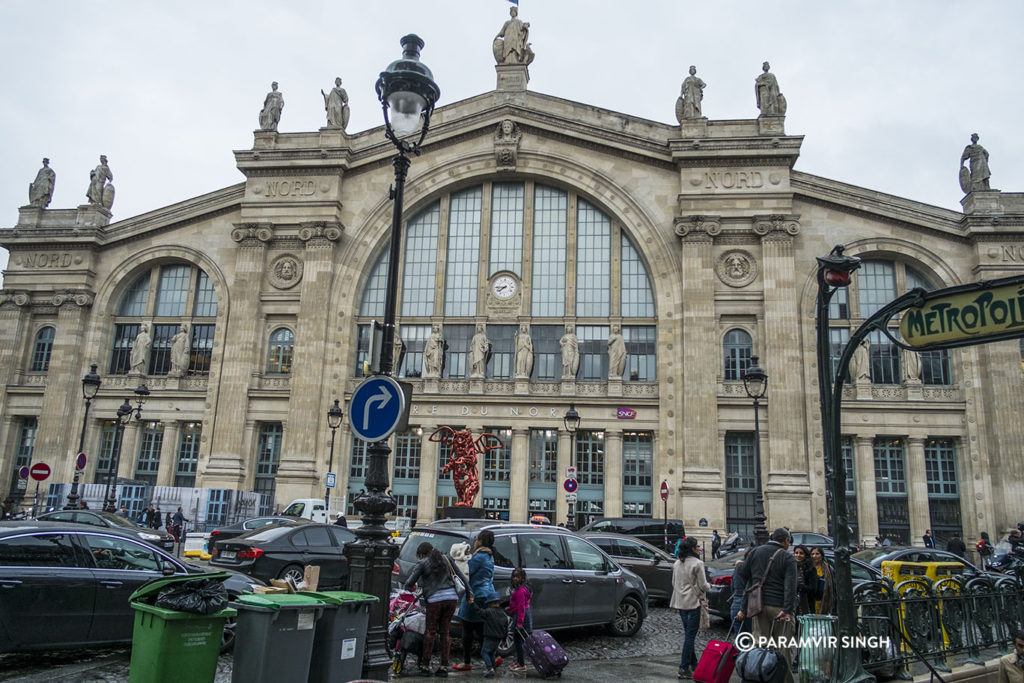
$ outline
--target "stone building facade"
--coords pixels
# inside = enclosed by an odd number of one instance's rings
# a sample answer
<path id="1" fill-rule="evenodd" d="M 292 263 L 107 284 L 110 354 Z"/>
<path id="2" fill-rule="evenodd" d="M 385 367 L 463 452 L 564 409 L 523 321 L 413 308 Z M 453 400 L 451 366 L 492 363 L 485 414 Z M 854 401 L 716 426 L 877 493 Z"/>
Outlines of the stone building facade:
<path id="1" fill-rule="evenodd" d="M 1024 195 L 990 190 L 967 193 L 959 213 L 797 171 L 802 136 L 786 133 L 784 114 L 739 120 L 683 119 L 677 124 L 655 122 L 527 90 L 528 65 L 502 63 L 495 90 L 438 108 L 406 186 L 399 312 L 400 374 L 414 386 L 409 430 L 392 438 L 391 486 L 401 513 L 424 523 L 453 501 L 454 486 L 438 475 L 448 453 L 428 437 L 442 424 L 497 434 L 506 446 L 480 458 L 481 505 L 496 516 L 522 522 L 538 512 L 564 521 L 568 510 L 561 484 L 571 453 L 562 417 L 572 403 L 582 416 L 572 459 L 579 473 L 578 523 L 595 516 L 661 516 L 660 482 L 670 486 L 667 513 L 695 531 L 752 529 L 754 485 L 754 411 L 740 377 L 755 354 L 770 377 L 760 414 L 762 471 L 769 525 L 823 531 L 827 525 L 815 352 L 815 259 L 840 243 L 865 262 L 847 293 L 833 305 L 833 337 L 837 348 L 862 319 L 911 286 L 936 288 L 1024 272 Z M 104 381 L 86 422 L 84 483 L 104 483 L 116 435 L 111 419 L 140 380 L 152 391 L 141 417 L 124 431 L 118 483 L 142 502 L 153 486 L 203 489 L 208 520 L 222 518 L 233 491 L 257 491 L 266 509 L 322 493 L 331 437 L 325 414 L 336 398 L 344 405 L 362 376 L 371 322 L 381 317 L 391 217 L 392 147 L 379 128 L 356 133 L 328 127 L 312 132 L 256 131 L 252 148 L 234 152 L 244 182 L 115 223 L 107 206 L 21 207 L 18 225 L 0 232 L 11 257 L 0 296 L 0 471 L 14 493 L 18 467 L 40 460 L 52 465 L 55 483 L 70 483 L 84 411 L 79 381 L 94 362 Z M 939 537 L 1000 532 L 1024 516 L 1024 423 L 1019 418 L 1024 397 L 1019 344 L 1007 342 L 911 357 L 877 336 L 856 365 L 844 393 L 844 448 L 857 535 L 918 540 L 927 527 Z M 348 502 L 365 477 L 364 445 L 353 437 L 346 419 L 336 435 L 334 499 Z M 471 363 L 469 346 L 479 325 L 491 344 L 483 372 Z M 430 372 L 423 353 L 434 328 L 444 340 L 441 372 Z M 132 351 L 144 323 L 151 338 L 141 374 L 132 368 Z M 188 339 L 186 365 L 174 364 L 172 339 L 184 324 Z M 626 345 L 625 363 L 609 354 L 609 338 L 620 333 Z M 564 368 L 564 346 L 578 349 L 578 370 Z"/>

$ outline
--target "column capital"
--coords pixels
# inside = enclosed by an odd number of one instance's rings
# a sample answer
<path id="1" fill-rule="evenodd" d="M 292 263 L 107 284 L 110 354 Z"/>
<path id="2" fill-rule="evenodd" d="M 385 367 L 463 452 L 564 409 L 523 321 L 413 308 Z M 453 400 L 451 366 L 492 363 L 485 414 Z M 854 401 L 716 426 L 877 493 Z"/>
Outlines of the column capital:
<path id="1" fill-rule="evenodd" d="M 753 231 L 763 238 L 781 237 L 788 238 L 798 235 L 800 231 L 799 215 L 790 215 L 774 214 L 765 216 L 754 216 L 753 221 Z"/>
<path id="2" fill-rule="evenodd" d="M 712 238 L 720 234 L 722 229 L 721 222 L 721 216 L 713 215 L 683 215 L 674 217 L 674 227 L 676 235 L 682 238 L 686 238 L 692 235 L 695 238 L 705 237 L 706 238 Z"/>

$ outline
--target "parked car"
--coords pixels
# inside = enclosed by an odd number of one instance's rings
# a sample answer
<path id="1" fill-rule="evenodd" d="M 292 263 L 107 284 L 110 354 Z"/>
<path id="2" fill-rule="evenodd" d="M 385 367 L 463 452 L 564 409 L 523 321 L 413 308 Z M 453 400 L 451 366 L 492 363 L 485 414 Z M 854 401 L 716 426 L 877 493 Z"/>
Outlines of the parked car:
<path id="1" fill-rule="evenodd" d="M 630 536 L 608 533 L 579 532 L 579 535 L 589 540 L 600 548 L 620 565 L 630 570 L 642 578 L 647 588 L 650 601 L 669 602 L 672 594 L 672 577 L 674 558 L 668 553 L 650 544 Z"/>
<path id="2" fill-rule="evenodd" d="M 863 561 L 880 570 L 882 562 L 887 561 L 918 562 L 951 562 L 960 564 L 963 568 L 963 573 L 970 575 L 982 575 L 991 572 L 986 572 L 972 563 L 953 553 L 943 550 L 920 547 L 890 547 L 886 548 L 870 548 L 854 553 L 853 558 Z"/>
<path id="3" fill-rule="evenodd" d="M 118 529 L 132 533 L 139 539 L 173 554 L 175 547 L 174 537 L 164 530 L 141 526 L 129 519 L 116 514 L 97 510 L 60 510 L 41 514 L 36 518 L 40 521 L 71 522 L 99 527 Z"/>
<path id="4" fill-rule="evenodd" d="M 150 580 L 167 576 L 207 573 L 208 569 L 184 562 L 140 540 L 132 532 L 73 523 L 46 521 L 0 522 L 0 652 L 120 645 L 132 641 L 134 616 L 128 599 L 136 589 Z M 262 585 L 263 581 L 232 571 L 224 584 L 230 597 L 251 591 L 253 585 Z M 225 629 L 221 651 L 227 651 L 233 645 L 234 625 L 232 620 Z"/>
<path id="5" fill-rule="evenodd" d="M 263 580 L 292 578 L 296 581 L 303 580 L 305 565 L 319 566 L 319 588 L 347 588 L 349 571 L 348 562 L 343 553 L 344 545 L 356 539 L 353 532 L 347 528 L 335 525 L 294 520 L 264 527 L 224 541 L 216 541 L 210 562 L 212 566 L 236 569 Z"/>
<path id="6" fill-rule="evenodd" d="M 265 516 L 250 518 L 233 524 L 215 528 L 209 532 L 208 547 L 208 551 L 214 548 L 215 542 L 230 539 L 257 529 L 274 524 L 289 522 L 295 522 L 295 517 L 273 516 Z"/>
<path id="7" fill-rule="evenodd" d="M 666 524 L 665 520 L 653 518 L 602 518 L 584 526 L 580 532 L 614 533 L 632 536 L 669 552 L 673 549 L 677 539 L 686 536 L 682 521 L 678 519 L 667 519 L 667 531 L 668 541 L 667 548 L 665 542 Z"/>
<path id="8" fill-rule="evenodd" d="M 791 535 L 793 539 L 792 546 L 803 545 L 808 548 L 819 548 L 823 550 L 832 550 L 834 547 L 834 539 L 830 536 L 815 532 L 792 531 Z M 851 542 L 849 546 L 852 552 L 856 552 L 861 549 L 855 543 Z"/>
<path id="9" fill-rule="evenodd" d="M 447 555 L 454 544 L 464 542 L 471 543 L 482 529 L 489 529 L 495 533 L 494 558 L 494 582 L 496 590 L 507 601 L 512 570 L 519 565 L 525 569 L 533 592 L 532 613 L 535 628 L 549 630 L 592 625 L 606 625 L 614 635 L 631 636 L 638 631 L 647 615 L 647 587 L 639 576 L 616 562 L 590 541 L 564 528 L 547 525 L 503 524 L 484 520 L 466 520 L 459 524 L 427 525 L 413 529 L 399 553 L 393 569 L 393 585 L 396 589 L 403 585 L 416 561 L 416 550 L 424 540 Z"/>
<path id="10" fill-rule="evenodd" d="M 706 572 L 710 587 L 708 595 L 709 612 L 724 619 L 729 619 L 733 592 L 732 587 L 733 575 L 736 563 L 744 557 L 747 551 L 724 558 L 706 563 Z M 854 587 L 862 583 L 879 580 L 881 576 L 880 570 L 858 559 L 851 559 L 851 571 Z M 826 550 L 825 557 L 834 570 L 834 555 Z"/>

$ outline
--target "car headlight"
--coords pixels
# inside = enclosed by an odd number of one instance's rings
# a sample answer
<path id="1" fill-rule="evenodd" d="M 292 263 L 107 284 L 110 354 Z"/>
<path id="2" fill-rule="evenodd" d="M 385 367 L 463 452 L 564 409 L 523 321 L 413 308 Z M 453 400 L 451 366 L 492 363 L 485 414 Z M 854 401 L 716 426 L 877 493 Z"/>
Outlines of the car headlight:
<path id="1" fill-rule="evenodd" d="M 149 541 L 157 541 L 162 539 L 163 537 L 157 534 L 145 533 L 140 532 L 139 535 L 142 539 Z"/>

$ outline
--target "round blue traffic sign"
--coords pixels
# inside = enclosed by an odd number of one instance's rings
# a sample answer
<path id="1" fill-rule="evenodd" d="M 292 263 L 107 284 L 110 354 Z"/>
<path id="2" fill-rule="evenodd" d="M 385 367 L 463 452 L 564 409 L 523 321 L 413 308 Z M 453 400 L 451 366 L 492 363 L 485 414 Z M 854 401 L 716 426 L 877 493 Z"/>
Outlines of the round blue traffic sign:
<path id="1" fill-rule="evenodd" d="M 19 478 L 22 479 L 27 480 L 29 476 L 30 472 L 29 467 L 24 466 L 19 469 Z"/>
<path id="2" fill-rule="evenodd" d="M 84 470 L 86 466 L 87 460 L 86 455 L 80 452 L 76 458 L 76 469 L 80 470 Z"/>
<path id="3" fill-rule="evenodd" d="M 563 483 L 563 487 L 567 493 L 571 493 L 575 492 L 578 487 L 578 483 L 576 479 L 566 479 Z"/>
<path id="4" fill-rule="evenodd" d="M 355 389 L 349 404 L 349 417 L 352 430 L 357 437 L 367 442 L 377 442 L 385 439 L 392 434 L 401 420 L 405 410 L 405 396 L 399 383 L 390 376 L 381 375 L 367 378 Z"/>

